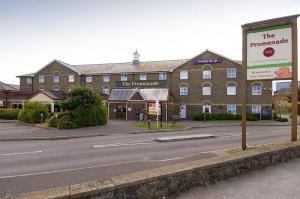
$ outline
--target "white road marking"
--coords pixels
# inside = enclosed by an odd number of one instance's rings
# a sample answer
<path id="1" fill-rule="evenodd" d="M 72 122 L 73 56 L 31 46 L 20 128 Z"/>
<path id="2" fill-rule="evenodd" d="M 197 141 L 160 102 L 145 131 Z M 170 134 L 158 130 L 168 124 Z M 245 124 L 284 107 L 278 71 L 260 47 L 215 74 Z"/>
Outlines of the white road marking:
<path id="1" fill-rule="evenodd" d="M 32 151 L 30 152 L 24 152 L 14 153 L 0 154 L 0 156 L 5 156 L 20 155 L 33 154 L 38 153 L 42 153 L 42 151 Z"/>
<path id="2" fill-rule="evenodd" d="M 142 141 L 136 141 L 124 143 L 116 143 L 101 145 L 97 145 L 91 147 L 95 148 L 100 148 L 115 147 L 124 146 L 128 146 L 143 145 L 152 144 L 154 143 L 153 140 L 146 140 Z"/>

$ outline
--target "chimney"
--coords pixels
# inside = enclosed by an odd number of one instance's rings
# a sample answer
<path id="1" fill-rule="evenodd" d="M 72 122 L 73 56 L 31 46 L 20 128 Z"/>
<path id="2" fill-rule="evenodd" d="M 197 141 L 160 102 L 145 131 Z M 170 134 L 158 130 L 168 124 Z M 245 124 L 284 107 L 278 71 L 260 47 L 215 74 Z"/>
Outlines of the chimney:
<path id="1" fill-rule="evenodd" d="M 139 57 L 140 55 L 137 50 L 133 53 L 133 59 L 132 63 L 135 64 L 139 64 Z"/>

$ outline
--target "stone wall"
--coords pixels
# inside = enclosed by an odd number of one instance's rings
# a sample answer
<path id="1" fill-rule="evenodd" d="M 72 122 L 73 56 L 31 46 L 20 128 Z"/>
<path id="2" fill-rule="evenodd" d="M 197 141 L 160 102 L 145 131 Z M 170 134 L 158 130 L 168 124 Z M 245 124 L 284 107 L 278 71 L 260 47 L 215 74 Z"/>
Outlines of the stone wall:
<path id="1" fill-rule="evenodd" d="M 109 199 L 113 198 L 120 199 L 136 199 L 140 198 L 147 199 L 156 199 L 173 194 L 188 190 L 197 186 L 205 186 L 211 184 L 258 169 L 260 169 L 296 158 L 300 156 L 300 143 L 292 144 L 271 145 L 239 153 L 235 155 L 230 155 L 223 153 L 217 157 L 204 160 L 193 161 L 165 167 L 144 171 L 134 173 L 122 176 L 114 177 L 110 180 L 106 181 L 98 181 L 63 187 L 23 194 L 13 197 L 6 198 L 25 199 L 50 198 L 65 199 L 69 198 Z"/>

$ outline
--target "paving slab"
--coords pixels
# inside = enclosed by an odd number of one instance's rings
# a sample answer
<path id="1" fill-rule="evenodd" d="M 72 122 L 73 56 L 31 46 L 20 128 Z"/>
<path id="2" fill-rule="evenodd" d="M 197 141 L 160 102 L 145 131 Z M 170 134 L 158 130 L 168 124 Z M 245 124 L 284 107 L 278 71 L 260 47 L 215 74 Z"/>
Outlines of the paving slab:
<path id="1" fill-rule="evenodd" d="M 168 142 L 177 141 L 188 140 L 205 139 L 215 138 L 217 136 L 210 134 L 197 134 L 193 135 L 186 135 L 176 136 L 160 137 L 156 139 L 156 141 L 161 142 Z"/>

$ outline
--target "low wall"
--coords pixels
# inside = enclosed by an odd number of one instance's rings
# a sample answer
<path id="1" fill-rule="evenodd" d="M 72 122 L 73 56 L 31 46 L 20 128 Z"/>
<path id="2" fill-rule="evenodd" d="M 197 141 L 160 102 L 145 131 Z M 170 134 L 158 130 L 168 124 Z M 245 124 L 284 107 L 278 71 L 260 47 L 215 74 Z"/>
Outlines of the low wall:
<path id="1" fill-rule="evenodd" d="M 133 199 L 137 198 L 150 199 L 155 199 L 172 194 L 188 190 L 197 186 L 205 186 L 209 184 L 213 184 L 219 181 L 248 172 L 293 159 L 300 156 L 300 143 L 294 143 L 292 144 L 286 144 L 266 146 L 232 155 L 224 153 L 217 157 L 204 160 L 194 161 L 179 164 L 155 169 L 138 172 L 122 176 L 114 177 L 110 180 L 106 181 L 97 181 L 75 185 L 56 188 L 47 190 L 28 193 L 6 198 L 23 199 L 39 199 L 43 198 L 70 199 L 80 198 L 87 199 L 109 199 L 113 198 L 120 199 Z"/>

